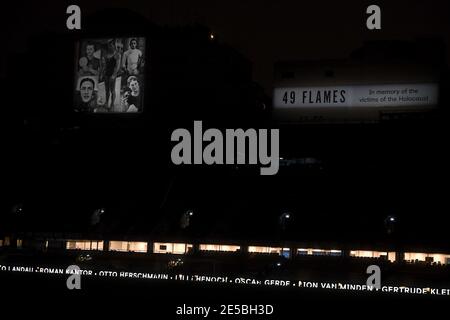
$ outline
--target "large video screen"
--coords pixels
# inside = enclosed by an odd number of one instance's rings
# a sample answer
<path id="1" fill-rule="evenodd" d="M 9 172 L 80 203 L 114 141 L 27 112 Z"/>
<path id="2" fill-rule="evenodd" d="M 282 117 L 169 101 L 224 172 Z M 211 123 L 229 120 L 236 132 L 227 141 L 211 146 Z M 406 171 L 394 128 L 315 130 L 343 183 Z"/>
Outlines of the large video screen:
<path id="1" fill-rule="evenodd" d="M 85 113 L 138 113 L 143 112 L 145 80 L 144 76 L 146 41 L 144 37 L 131 37 L 117 38 L 85 39 L 79 41 L 76 46 L 75 59 L 76 63 L 75 72 L 74 107 L 75 111 Z"/>

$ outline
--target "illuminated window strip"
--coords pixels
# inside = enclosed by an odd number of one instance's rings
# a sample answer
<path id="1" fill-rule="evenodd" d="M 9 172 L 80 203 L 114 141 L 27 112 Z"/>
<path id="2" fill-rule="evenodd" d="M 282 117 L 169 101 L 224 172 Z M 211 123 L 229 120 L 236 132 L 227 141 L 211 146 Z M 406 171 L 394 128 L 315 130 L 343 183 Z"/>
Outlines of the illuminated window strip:
<path id="1" fill-rule="evenodd" d="M 342 255 L 342 250 L 330 249 L 326 249 L 308 248 L 298 248 L 297 250 L 297 254 L 302 255 L 329 255 L 333 256 Z"/>
<path id="2" fill-rule="evenodd" d="M 229 252 L 235 252 L 239 250 L 240 250 L 241 247 L 240 246 L 232 245 L 227 245 L 209 244 L 200 244 L 199 247 L 200 251 L 210 251 Z"/>
<path id="3" fill-rule="evenodd" d="M 71 250 L 97 250 L 102 251 L 103 249 L 104 241 L 83 240 L 68 240 L 66 243 L 66 249 Z"/>
<path id="4" fill-rule="evenodd" d="M 248 252 L 252 253 L 271 254 L 281 254 L 283 250 L 283 248 L 279 247 L 274 247 L 256 246 L 249 246 L 248 248 Z"/>
<path id="5" fill-rule="evenodd" d="M 425 262 L 427 257 L 428 258 L 433 258 L 433 262 L 438 262 L 441 264 L 450 264 L 450 254 L 434 253 L 427 253 L 409 252 L 405 252 L 404 255 L 404 261 L 411 262 L 415 262 L 416 260 L 421 262 Z"/>
<path id="6" fill-rule="evenodd" d="M 110 241 L 110 244 L 109 251 L 130 252 L 146 253 L 148 245 L 147 242 L 143 242 L 123 241 Z"/>
<path id="7" fill-rule="evenodd" d="M 442 264 L 450 264 L 450 254 L 438 253 L 429 253 L 405 252 L 403 260 L 408 262 L 421 261 L 425 262 L 427 258 L 433 258 L 433 262 L 439 262 Z M 193 248 L 193 244 L 179 243 L 163 243 L 153 242 L 154 253 L 162 253 L 183 254 L 187 253 L 189 249 Z M 77 249 L 82 250 L 103 250 L 103 245 L 104 241 L 80 240 L 67 240 L 66 245 L 66 249 L 71 250 Z M 396 252 L 390 251 L 350 250 L 350 257 L 373 258 L 380 258 L 385 255 L 389 261 L 396 262 Z M 116 249 L 110 247 L 110 251 L 133 252 L 146 252 L 148 244 L 144 242 L 111 241 L 110 244 L 121 244 L 121 247 Z M 199 246 L 201 251 L 212 251 L 233 252 L 241 249 L 242 246 L 213 244 L 200 244 Z M 342 250 L 331 249 L 305 248 L 297 248 L 297 254 L 312 255 L 323 253 L 326 255 L 342 255 Z M 272 253 L 280 254 L 291 250 L 289 248 L 258 246 L 248 246 L 248 252 L 265 254 Z M 5 240 L 0 239 L 0 246 L 9 246 L 9 237 L 5 237 Z M 159 246 L 167 246 L 166 250 L 159 249 Z"/>
<path id="8" fill-rule="evenodd" d="M 154 253 L 167 254 L 184 254 L 188 252 L 189 250 L 193 248 L 193 244 L 181 243 L 164 243 L 157 242 L 153 243 L 153 251 Z M 165 249 L 161 248 L 165 246 Z"/>

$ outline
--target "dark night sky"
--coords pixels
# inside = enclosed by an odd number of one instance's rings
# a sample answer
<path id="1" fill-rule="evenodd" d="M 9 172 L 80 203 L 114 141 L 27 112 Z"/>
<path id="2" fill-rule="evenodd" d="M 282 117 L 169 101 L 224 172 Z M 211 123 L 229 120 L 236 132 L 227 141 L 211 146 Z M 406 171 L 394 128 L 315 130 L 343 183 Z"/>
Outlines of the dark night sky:
<path id="1" fill-rule="evenodd" d="M 83 16 L 104 8 L 123 7 L 139 12 L 158 25 L 184 25 L 199 22 L 211 28 L 221 41 L 231 45 L 252 61 L 254 80 L 262 84 L 270 93 L 273 71 L 273 63 L 278 60 L 293 60 L 339 58 L 346 58 L 351 51 L 361 46 L 365 40 L 388 39 L 412 40 L 416 37 L 443 38 L 448 48 L 450 41 L 450 1 L 431 1 L 407 0 L 382 2 L 364 1 L 289 1 L 285 0 L 265 2 L 259 1 L 207 1 L 201 0 L 191 1 L 167 0 L 149 1 L 136 0 L 122 1 L 117 0 L 99 1 L 33 1 L 15 0 L 12 8 L 1 10 L 3 27 L 2 32 L 7 32 L 2 37 L 9 53 L 26 50 L 26 39 L 28 35 L 44 31 L 65 31 L 66 5 L 75 3 L 81 6 Z M 382 11 L 382 31 L 368 31 L 365 26 L 366 15 L 364 10 L 372 3 L 380 4 Z M 4 76 L 8 61 L 4 50 L 0 57 L 0 76 Z M 450 58 L 447 51 L 447 63 Z"/>

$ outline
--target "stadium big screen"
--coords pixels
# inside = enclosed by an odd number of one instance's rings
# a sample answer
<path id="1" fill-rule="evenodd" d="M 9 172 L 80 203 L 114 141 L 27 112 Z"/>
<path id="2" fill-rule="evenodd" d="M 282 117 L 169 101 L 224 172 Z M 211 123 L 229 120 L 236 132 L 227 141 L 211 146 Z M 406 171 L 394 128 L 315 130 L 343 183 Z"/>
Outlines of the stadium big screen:
<path id="1" fill-rule="evenodd" d="M 112 38 L 82 39 L 76 43 L 75 64 L 74 108 L 76 112 L 89 113 L 139 113 L 143 111 L 145 81 L 144 76 L 146 41 L 145 37 L 131 37 Z"/>

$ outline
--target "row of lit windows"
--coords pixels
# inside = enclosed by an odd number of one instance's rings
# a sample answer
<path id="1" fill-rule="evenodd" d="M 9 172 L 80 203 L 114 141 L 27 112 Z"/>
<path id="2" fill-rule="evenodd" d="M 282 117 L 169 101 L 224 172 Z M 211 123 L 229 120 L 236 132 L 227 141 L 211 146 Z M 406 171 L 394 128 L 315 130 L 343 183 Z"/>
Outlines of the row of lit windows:
<path id="1" fill-rule="evenodd" d="M 147 242 L 139 242 L 119 241 L 110 241 L 109 249 L 110 251 L 129 252 L 138 252 L 143 253 L 147 252 Z"/>
<path id="2" fill-rule="evenodd" d="M 287 251 L 291 250 L 289 248 L 273 247 L 255 246 L 249 246 L 248 248 L 248 252 L 253 253 L 275 254 L 277 254 L 281 255 L 283 251 Z"/>
<path id="3" fill-rule="evenodd" d="M 341 250 L 329 249 L 331 250 L 323 249 L 316 249 L 310 248 L 306 249 L 302 248 L 298 248 L 300 249 L 297 249 L 297 254 L 300 255 L 309 255 L 324 256 L 322 255 L 329 256 L 340 256 L 342 255 L 342 251 Z"/>
<path id="4" fill-rule="evenodd" d="M 240 246 L 232 245 L 227 245 L 209 244 L 201 244 L 200 243 L 199 248 L 201 251 L 212 251 L 231 252 L 235 252 L 240 250 L 241 248 Z"/>
<path id="5" fill-rule="evenodd" d="M 66 242 L 66 249 L 73 250 L 103 250 L 103 241 L 97 241 L 81 240 L 83 241 L 76 240 L 78 241 L 72 240 L 70 240 Z"/>
<path id="6" fill-rule="evenodd" d="M 405 252 L 404 255 L 404 260 L 408 262 L 413 262 L 417 261 L 426 262 L 434 262 L 442 264 L 450 264 L 450 254 Z M 109 251 L 146 253 L 148 250 L 148 242 L 118 241 L 109 241 Z M 165 254 L 185 254 L 193 249 L 193 244 L 181 243 L 169 243 L 155 242 L 153 245 L 153 252 Z M 104 241 L 88 240 L 68 240 L 66 243 L 66 249 L 71 250 L 96 250 L 103 251 L 104 245 Z M 396 262 L 396 253 L 391 251 L 379 251 L 353 250 L 349 252 L 351 257 L 372 258 L 384 258 L 392 262 Z M 248 246 L 248 253 L 267 254 L 276 254 L 289 257 L 291 248 L 282 247 Z M 342 250 L 330 249 L 298 248 L 296 251 L 297 255 L 309 255 L 342 256 Z M 241 250 L 241 246 L 233 245 L 211 244 L 199 244 L 200 251 L 235 252 Z M 6 237 L 0 240 L 0 246 L 10 246 L 10 238 Z M 22 247 L 22 240 L 17 238 L 17 247 Z"/>
<path id="7" fill-rule="evenodd" d="M 428 253 L 419 253 L 407 252 L 405 253 L 404 254 L 404 260 L 408 262 L 422 261 L 423 262 L 434 262 L 442 264 L 450 264 L 450 255 L 446 254 Z"/>
<path id="8" fill-rule="evenodd" d="M 180 254 L 184 254 L 191 250 L 192 250 L 193 246 L 192 244 L 178 243 L 160 243 L 156 242 L 153 246 L 153 252 L 156 253 L 163 253 Z"/>
<path id="9" fill-rule="evenodd" d="M 396 258 L 395 256 L 395 252 L 388 252 L 374 251 L 354 250 L 355 251 L 350 251 L 350 256 L 354 257 L 371 258 L 384 258 L 392 262 L 395 262 Z"/>

